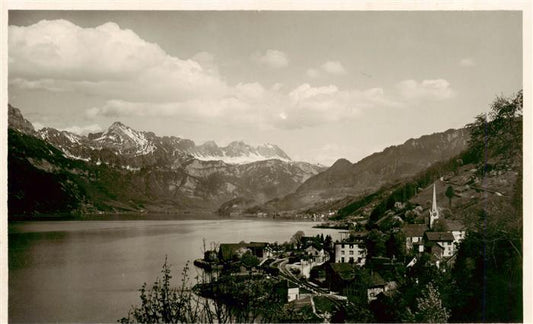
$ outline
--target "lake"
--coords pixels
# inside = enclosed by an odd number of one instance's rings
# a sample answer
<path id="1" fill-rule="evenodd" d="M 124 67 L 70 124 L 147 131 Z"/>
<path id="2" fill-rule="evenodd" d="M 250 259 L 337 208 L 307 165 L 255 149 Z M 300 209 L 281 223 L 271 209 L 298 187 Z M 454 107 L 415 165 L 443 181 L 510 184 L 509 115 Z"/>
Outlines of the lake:
<path id="1" fill-rule="evenodd" d="M 233 219 L 211 219 L 207 220 L 148 220 L 11 222 L 8 227 L 9 237 L 9 322 L 114 322 L 126 315 L 131 305 L 140 303 L 138 290 L 144 282 L 151 284 L 159 274 L 166 255 L 172 267 L 173 283 L 177 286 L 181 271 L 190 259 L 193 278 L 199 271 L 191 264 L 194 259 L 202 257 L 203 237 L 208 247 L 211 242 L 225 242 L 254 241 L 281 242 L 288 241 L 296 231 L 303 230 L 306 235 L 331 234 L 335 240 L 339 235 L 337 230 L 311 228 L 318 223 L 265 220 Z"/>

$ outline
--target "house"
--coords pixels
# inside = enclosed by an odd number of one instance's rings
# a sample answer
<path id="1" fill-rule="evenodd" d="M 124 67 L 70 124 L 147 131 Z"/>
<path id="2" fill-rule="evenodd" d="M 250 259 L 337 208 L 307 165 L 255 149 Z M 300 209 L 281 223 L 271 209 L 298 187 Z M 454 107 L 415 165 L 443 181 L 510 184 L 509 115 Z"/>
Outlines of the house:
<path id="1" fill-rule="evenodd" d="M 371 282 L 368 288 L 367 289 L 367 294 L 368 302 L 370 303 L 371 301 L 376 300 L 378 295 L 383 292 L 384 292 L 387 285 L 387 282 L 382 278 L 380 274 L 376 272 L 372 272 L 371 277 Z"/>
<path id="2" fill-rule="evenodd" d="M 291 283 L 292 284 L 288 284 L 288 302 L 290 302 L 294 300 L 298 300 L 300 296 L 299 287 Z"/>
<path id="3" fill-rule="evenodd" d="M 253 242 L 247 243 L 241 242 L 243 243 L 221 243 L 219 248 L 219 252 L 218 259 L 224 261 L 231 261 L 236 257 L 241 256 L 248 251 L 249 251 L 255 256 L 260 259 L 267 257 L 266 249 L 269 243 L 263 242 Z"/>
<path id="4" fill-rule="evenodd" d="M 325 261 L 326 260 L 326 256 L 324 250 L 322 249 L 319 250 L 313 247 L 314 246 L 310 246 L 305 249 L 306 255 L 310 257 L 311 260 L 315 263 L 321 263 Z"/>
<path id="5" fill-rule="evenodd" d="M 457 220 L 454 220 L 446 219 L 446 224 L 449 232 L 450 231 L 454 237 L 454 243 L 457 244 L 461 243 L 464 239 L 466 235 L 466 228 L 462 222 Z"/>
<path id="6" fill-rule="evenodd" d="M 290 305 L 292 305 L 294 311 L 299 312 L 301 312 L 306 309 L 313 308 L 313 304 L 312 297 L 310 296 L 305 296 L 307 297 L 302 297 L 299 299 L 293 301 Z"/>
<path id="7" fill-rule="evenodd" d="M 364 241 L 358 240 L 351 240 L 353 241 L 340 242 L 334 243 L 335 259 L 335 263 L 353 263 L 362 266 L 366 263 L 366 253 L 367 255 L 366 247 Z"/>
<path id="8" fill-rule="evenodd" d="M 349 284 L 355 279 L 355 265 L 347 263 L 326 263 L 326 281 L 330 290 L 340 292 Z"/>
<path id="9" fill-rule="evenodd" d="M 426 232 L 425 235 L 426 247 L 426 251 L 431 253 L 438 257 L 451 257 L 455 253 L 454 242 L 454 235 L 450 232 Z"/>
<path id="10" fill-rule="evenodd" d="M 423 224 L 407 224 L 401 229 L 405 235 L 406 239 L 406 250 L 409 251 L 413 250 L 416 252 L 424 252 L 424 234 L 428 229 L 427 225 Z"/>

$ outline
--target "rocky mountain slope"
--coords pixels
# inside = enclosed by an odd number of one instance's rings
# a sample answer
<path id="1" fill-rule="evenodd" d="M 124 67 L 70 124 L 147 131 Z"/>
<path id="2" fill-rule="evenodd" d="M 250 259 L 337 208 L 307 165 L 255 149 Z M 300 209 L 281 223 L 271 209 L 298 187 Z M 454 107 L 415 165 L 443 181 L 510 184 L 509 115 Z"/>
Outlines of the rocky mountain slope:
<path id="1" fill-rule="evenodd" d="M 35 131 L 30 122 L 25 119 L 17 108 L 9 106 L 9 137 L 10 209 L 10 213 L 54 212 L 54 208 L 39 208 L 49 203 L 35 195 L 26 195 L 36 188 L 44 192 L 49 186 L 57 187 L 61 197 L 69 201 L 68 207 L 83 212 L 114 211 L 139 211 L 144 210 L 173 213 L 188 210 L 216 210 L 222 203 L 239 197 L 259 203 L 288 194 L 310 177 L 319 173 L 324 168 L 304 162 L 294 162 L 277 146 L 268 144 L 254 148 L 242 142 L 235 142 L 222 149 L 212 142 L 197 146 L 191 140 L 174 137 L 158 137 L 154 133 L 137 131 L 118 122 L 113 123 L 105 132 L 83 136 L 50 128 Z M 34 173 L 41 174 L 40 180 L 45 179 L 42 183 L 32 183 L 25 175 Z M 225 163 L 223 158 L 228 158 L 237 163 Z M 249 158 L 257 161 L 244 164 Z M 34 204 L 37 198 L 39 204 Z"/>
<path id="2" fill-rule="evenodd" d="M 268 144 L 253 147 L 241 141 L 235 141 L 224 147 L 219 147 L 215 142 L 210 141 L 198 146 L 193 141 L 172 136 L 157 137 L 154 133 L 135 130 L 119 122 L 114 122 L 105 132 L 81 136 L 65 131 L 61 131 L 51 128 L 44 128 L 36 132 L 38 136 L 62 150 L 68 156 L 72 158 L 100 163 L 108 163 L 131 168 L 138 168 L 152 166 L 162 166 L 179 167 L 184 163 L 192 159 L 204 161 L 221 161 L 227 164 L 244 164 L 272 159 L 276 159 L 286 162 L 291 162 L 290 157 L 276 145 Z M 13 128 L 18 129 L 13 122 Z"/>
<path id="3" fill-rule="evenodd" d="M 499 97 L 492 108 L 491 121 L 484 116 L 478 117 L 474 123 L 466 126 L 471 135 L 465 149 L 459 154 L 433 165 L 402 181 L 382 187 L 378 190 L 352 199 L 339 208 L 335 219 L 348 219 L 369 218 L 370 224 L 391 211 L 410 210 L 417 206 L 427 209 L 431 207 L 433 185 L 435 185 L 440 208 L 445 215 L 461 215 L 463 221 L 471 227 L 478 225 L 481 218 L 491 215 L 493 219 L 501 219 L 510 214 L 521 216 L 515 220 L 521 221 L 523 163 L 522 146 L 522 94 L 520 91 L 513 100 Z M 508 222 L 497 226 L 521 229 L 521 224 Z"/>
<path id="4" fill-rule="evenodd" d="M 294 192 L 283 198 L 269 204 L 272 208 L 285 210 L 305 208 L 328 201 L 335 201 L 350 196 L 357 196 L 372 192 L 385 185 L 392 184 L 412 176 L 425 169 L 437 162 L 446 160 L 460 153 L 466 149 L 469 138 L 469 132 L 465 129 L 451 129 L 445 132 L 426 135 L 416 139 L 410 139 L 403 144 L 389 147 L 381 152 L 373 154 L 356 163 L 352 163 L 345 159 L 339 159 L 327 170 L 308 179 Z"/>

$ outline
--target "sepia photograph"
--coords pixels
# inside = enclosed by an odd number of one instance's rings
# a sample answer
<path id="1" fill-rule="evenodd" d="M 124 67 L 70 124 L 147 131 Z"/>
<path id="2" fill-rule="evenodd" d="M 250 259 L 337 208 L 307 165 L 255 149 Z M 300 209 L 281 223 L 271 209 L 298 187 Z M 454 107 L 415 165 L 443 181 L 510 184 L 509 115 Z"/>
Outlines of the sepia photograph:
<path id="1" fill-rule="evenodd" d="M 367 323 L 524 322 L 524 251 L 524 208 L 531 200 L 523 191 L 530 186 L 531 169 L 530 130 L 530 93 L 531 43 L 530 7 L 521 2 L 508 8 L 401 9 L 285 8 L 268 10 L 135 8 L 91 9 L 10 7 L 5 14 L 5 85 L 3 151 L 5 269 L 5 320 L 14 323 Z"/>

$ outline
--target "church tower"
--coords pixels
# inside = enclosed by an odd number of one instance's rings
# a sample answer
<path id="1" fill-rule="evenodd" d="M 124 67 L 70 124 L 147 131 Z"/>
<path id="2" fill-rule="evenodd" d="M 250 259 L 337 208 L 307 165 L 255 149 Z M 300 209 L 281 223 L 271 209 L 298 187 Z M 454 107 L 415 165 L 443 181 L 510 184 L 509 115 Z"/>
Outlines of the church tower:
<path id="1" fill-rule="evenodd" d="M 434 183 L 433 185 L 433 198 L 432 207 L 430 211 L 429 210 L 430 218 L 430 228 L 433 228 L 434 223 L 438 218 L 439 220 L 439 214 L 437 206 L 436 197 L 436 188 Z"/>

